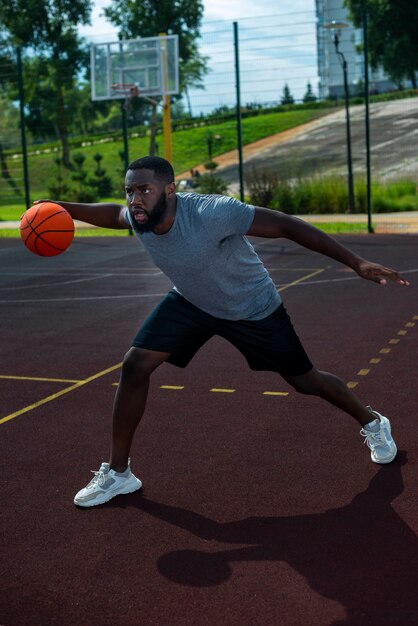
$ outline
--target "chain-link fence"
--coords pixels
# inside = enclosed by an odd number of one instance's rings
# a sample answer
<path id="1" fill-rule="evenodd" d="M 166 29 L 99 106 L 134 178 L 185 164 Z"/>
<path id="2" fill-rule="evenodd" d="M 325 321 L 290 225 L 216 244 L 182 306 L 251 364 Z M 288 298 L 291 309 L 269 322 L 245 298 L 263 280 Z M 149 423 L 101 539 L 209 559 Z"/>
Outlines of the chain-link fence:
<path id="1" fill-rule="evenodd" d="M 219 188 L 238 195 L 240 178 L 236 106 L 238 85 L 240 92 L 245 196 L 255 202 L 300 215 L 312 215 L 316 221 L 335 219 L 366 225 L 367 215 L 365 108 L 363 98 L 363 83 L 349 67 L 350 113 L 350 133 L 348 137 L 344 99 L 334 92 L 331 99 L 324 100 L 324 76 L 318 77 L 318 63 L 323 35 L 314 11 L 239 20 L 236 41 L 232 23 L 218 22 L 206 23 L 200 32 L 199 51 L 206 59 L 208 72 L 201 87 L 190 87 L 183 97 L 172 102 L 173 160 L 176 172 L 186 188 L 204 173 L 214 183 L 221 181 Z M 61 101 L 57 100 L 47 72 L 36 82 L 30 51 L 23 51 L 22 83 L 27 149 L 28 182 L 31 200 L 42 197 L 68 197 L 69 193 L 85 199 L 123 197 L 122 175 L 125 155 L 122 134 L 122 103 L 92 103 L 89 96 L 88 57 L 86 53 L 86 73 L 78 76 L 76 86 L 63 88 Z M 418 132 L 418 94 L 412 91 L 378 95 L 378 84 L 371 82 L 373 92 L 370 97 L 370 156 L 371 162 L 373 225 L 376 230 L 418 231 L 418 158 L 415 138 Z M 19 74 L 15 49 L 3 47 L 0 51 L 0 219 L 8 219 L 10 206 L 25 206 L 25 183 L 20 110 Z M 150 152 L 150 106 L 141 98 L 131 102 L 127 117 L 128 125 L 129 155 L 132 159 Z M 347 185 L 347 141 L 351 146 L 355 199 L 354 211 L 349 212 Z M 347 29 L 339 49 L 351 59 L 347 46 L 358 38 L 358 32 Z M 327 67 L 334 77 L 338 72 L 339 60 L 330 47 L 327 52 Z M 164 156 L 164 141 L 160 124 L 157 137 L 157 152 Z M 63 155 L 63 139 L 68 143 L 69 162 Z M 237 50 L 240 70 L 237 75 Z M 50 89 L 50 101 L 44 98 Z"/>

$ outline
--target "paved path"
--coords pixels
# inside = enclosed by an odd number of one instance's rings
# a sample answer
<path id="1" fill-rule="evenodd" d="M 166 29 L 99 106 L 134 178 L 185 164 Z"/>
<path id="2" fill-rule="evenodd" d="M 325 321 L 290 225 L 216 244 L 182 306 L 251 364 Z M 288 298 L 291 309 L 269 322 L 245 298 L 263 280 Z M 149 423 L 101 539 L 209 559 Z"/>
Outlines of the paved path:
<path id="1" fill-rule="evenodd" d="M 250 172 L 251 168 L 272 169 L 281 173 L 286 177 L 293 176 L 332 173 L 345 175 L 347 171 L 345 110 L 341 109 L 309 123 L 264 139 L 244 147 L 245 171 Z M 416 149 L 418 133 L 418 98 L 408 98 L 403 100 L 375 103 L 370 106 L 371 159 L 373 176 L 383 180 L 403 178 L 418 180 L 418 154 Z M 365 128 L 365 110 L 363 105 L 350 106 L 352 156 L 355 175 L 365 177 L 366 163 Z M 235 192 L 238 188 L 238 154 L 236 149 L 213 159 L 220 164 L 216 172 L 230 184 L 230 189 Z M 204 172 L 203 163 L 196 168 Z M 189 175 L 185 173 L 181 177 Z"/>

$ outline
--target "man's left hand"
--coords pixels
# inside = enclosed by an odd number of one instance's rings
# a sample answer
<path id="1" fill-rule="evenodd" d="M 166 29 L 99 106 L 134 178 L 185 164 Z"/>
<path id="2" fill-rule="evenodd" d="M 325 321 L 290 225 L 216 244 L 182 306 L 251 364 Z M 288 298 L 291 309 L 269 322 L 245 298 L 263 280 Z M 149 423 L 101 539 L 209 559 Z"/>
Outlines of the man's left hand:
<path id="1" fill-rule="evenodd" d="M 388 281 L 392 281 L 400 285 L 407 286 L 410 284 L 407 280 L 400 276 L 398 272 L 392 269 L 368 261 L 362 260 L 355 269 L 358 275 L 363 278 L 377 283 L 382 285 L 386 285 Z"/>

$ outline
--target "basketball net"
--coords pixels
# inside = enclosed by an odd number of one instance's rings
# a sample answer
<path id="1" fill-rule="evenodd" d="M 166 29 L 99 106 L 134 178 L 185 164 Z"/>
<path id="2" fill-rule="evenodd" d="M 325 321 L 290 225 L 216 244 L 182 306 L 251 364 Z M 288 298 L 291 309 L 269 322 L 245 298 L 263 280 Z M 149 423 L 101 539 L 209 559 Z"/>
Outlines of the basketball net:
<path id="1" fill-rule="evenodd" d="M 141 97 L 155 107 L 158 105 L 158 102 L 148 96 L 142 94 L 140 88 L 135 84 L 128 84 L 118 83 L 112 85 L 112 91 L 116 94 L 120 94 L 125 96 L 124 108 L 127 112 L 130 109 L 131 103 L 134 98 Z"/>
<path id="2" fill-rule="evenodd" d="M 118 83 L 111 86 L 112 90 L 115 94 L 119 94 L 126 97 L 123 106 L 126 111 L 130 110 L 131 104 L 133 99 L 139 97 L 140 93 L 139 87 L 135 84 L 128 84 Z"/>

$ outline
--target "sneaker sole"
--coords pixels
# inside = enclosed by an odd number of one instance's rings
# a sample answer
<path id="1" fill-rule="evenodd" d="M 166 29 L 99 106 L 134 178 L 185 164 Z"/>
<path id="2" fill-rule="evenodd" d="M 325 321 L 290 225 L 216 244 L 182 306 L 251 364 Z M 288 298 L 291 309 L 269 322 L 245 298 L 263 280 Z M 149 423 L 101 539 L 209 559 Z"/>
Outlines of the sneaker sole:
<path id="1" fill-rule="evenodd" d="M 395 458 L 397 454 L 397 448 L 395 443 L 393 453 L 390 457 L 383 460 L 378 460 L 374 458 L 373 453 L 372 451 L 371 455 L 371 459 L 374 463 L 381 464 L 388 464 L 392 462 Z"/>
<path id="2" fill-rule="evenodd" d="M 142 483 L 138 478 L 138 483 L 134 485 L 128 486 L 123 490 L 117 492 L 113 492 L 103 493 L 103 498 L 98 499 L 90 501 L 84 502 L 79 502 L 74 499 L 74 504 L 79 507 L 85 508 L 89 508 L 103 504 L 120 495 L 127 495 L 136 491 L 140 490 L 142 487 Z"/>

